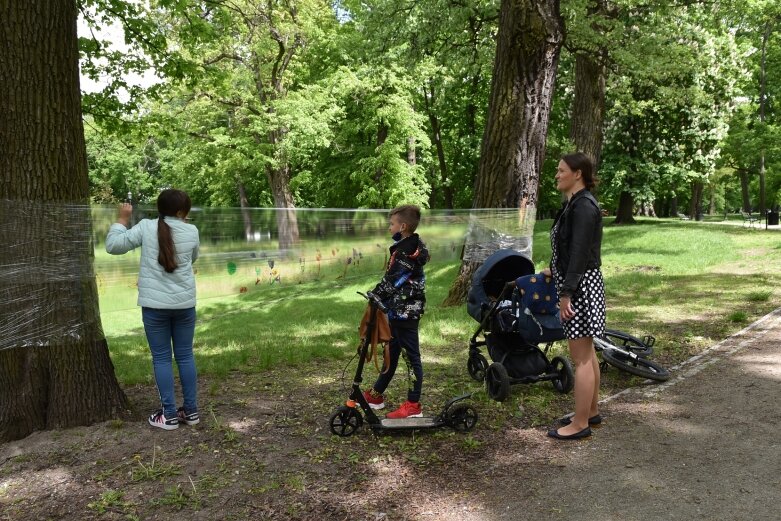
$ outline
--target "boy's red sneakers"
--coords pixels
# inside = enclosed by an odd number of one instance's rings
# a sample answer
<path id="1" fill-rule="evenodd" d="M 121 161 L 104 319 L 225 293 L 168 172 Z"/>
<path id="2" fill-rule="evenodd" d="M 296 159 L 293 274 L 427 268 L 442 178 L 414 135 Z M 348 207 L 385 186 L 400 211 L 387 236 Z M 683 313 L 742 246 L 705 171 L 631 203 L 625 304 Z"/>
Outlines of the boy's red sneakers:
<path id="1" fill-rule="evenodd" d="M 397 410 L 390 413 L 386 415 L 386 418 L 391 419 L 400 419 L 414 417 L 422 417 L 422 408 L 419 402 L 412 402 L 407 399 Z"/>
<path id="2" fill-rule="evenodd" d="M 365 390 L 363 394 L 371 409 L 381 409 L 385 407 L 383 395 L 374 393 L 373 390 Z"/>

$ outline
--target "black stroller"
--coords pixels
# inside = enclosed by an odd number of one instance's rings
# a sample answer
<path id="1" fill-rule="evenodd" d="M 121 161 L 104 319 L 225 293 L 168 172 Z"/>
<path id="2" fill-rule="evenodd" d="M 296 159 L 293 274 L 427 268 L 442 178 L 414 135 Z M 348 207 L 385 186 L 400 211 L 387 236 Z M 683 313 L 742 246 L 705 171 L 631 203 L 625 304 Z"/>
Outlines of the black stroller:
<path id="1" fill-rule="evenodd" d="M 521 317 L 514 294 L 516 278 L 535 273 L 534 265 L 530 259 L 514 250 L 502 249 L 489 256 L 474 274 L 467 300 L 467 311 L 480 325 L 471 338 L 467 366 L 470 376 L 479 382 L 484 380 L 489 397 L 501 402 L 508 397 L 511 385 L 551 381 L 556 390 L 562 393 L 568 393 L 574 385 L 574 374 L 570 361 L 558 355 L 549 361 L 547 354 L 553 342 L 566 339 L 557 317 L 549 316 L 547 320 L 533 321 L 534 327 L 525 329 L 519 327 Z M 489 365 L 487 360 L 480 350 L 480 346 L 485 346 L 493 362 Z M 545 344 L 544 350 L 539 348 L 539 344 Z M 482 333 L 483 340 L 477 340 Z"/>

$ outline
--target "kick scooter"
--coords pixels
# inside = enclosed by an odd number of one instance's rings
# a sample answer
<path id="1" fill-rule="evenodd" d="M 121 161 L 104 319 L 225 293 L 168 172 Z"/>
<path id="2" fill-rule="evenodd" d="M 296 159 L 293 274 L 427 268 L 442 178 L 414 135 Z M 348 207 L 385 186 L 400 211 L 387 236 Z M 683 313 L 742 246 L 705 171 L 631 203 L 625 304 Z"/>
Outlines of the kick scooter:
<path id="1" fill-rule="evenodd" d="M 386 311 L 382 303 L 374 295 L 370 296 L 358 293 L 369 301 L 370 313 L 366 334 L 359 349 L 359 360 L 349 398 L 344 405 L 338 407 L 331 416 L 329 422 L 331 433 L 344 437 L 350 436 L 362 427 L 365 415 L 367 424 L 374 432 L 429 429 L 444 427 L 450 427 L 457 431 L 464 432 L 472 430 L 478 421 L 478 414 L 473 406 L 462 402 L 471 397 L 471 393 L 455 397 L 446 402 L 438 415 L 397 419 L 379 418 L 365 399 L 361 390 L 362 375 L 373 332 L 377 324 L 377 313 Z"/>

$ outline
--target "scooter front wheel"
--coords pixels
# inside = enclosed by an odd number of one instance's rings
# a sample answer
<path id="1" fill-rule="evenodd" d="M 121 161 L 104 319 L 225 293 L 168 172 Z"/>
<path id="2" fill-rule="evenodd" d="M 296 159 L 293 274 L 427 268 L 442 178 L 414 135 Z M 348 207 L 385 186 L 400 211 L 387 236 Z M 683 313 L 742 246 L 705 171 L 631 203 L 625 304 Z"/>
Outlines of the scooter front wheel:
<path id="1" fill-rule="evenodd" d="M 361 414 L 357 409 L 345 406 L 340 406 L 331 416 L 329 422 L 331 432 L 336 435 L 343 437 L 352 436 L 363 424 L 363 419 Z"/>
<path id="2" fill-rule="evenodd" d="M 447 414 L 448 424 L 455 430 L 461 432 L 467 432 L 472 430 L 475 426 L 478 420 L 478 414 L 475 408 L 467 404 L 456 404 L 450 408 Z"/>

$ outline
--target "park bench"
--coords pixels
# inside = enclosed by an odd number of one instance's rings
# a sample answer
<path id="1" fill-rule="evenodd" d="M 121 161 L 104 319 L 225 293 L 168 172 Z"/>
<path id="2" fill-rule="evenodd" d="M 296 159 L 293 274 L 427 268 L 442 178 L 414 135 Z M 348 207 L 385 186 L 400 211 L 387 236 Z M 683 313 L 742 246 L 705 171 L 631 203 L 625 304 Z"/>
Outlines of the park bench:
<path id="1" fill-rule="evenodd" d="M 679 212 L 678 211 L 677 215 L 679 219 L 684 220 L 690 220 L 690 217 L 686 215 Z"/>
<path id="2" fill-rule="evenodd" d="M 741 214 L 743 218 L 743 225 L 746 226 L 753 227 L 754 223 L 759 224 L 759 217 L 752 216 L 750 212 L 746 212 L 742 211 Z"/>

